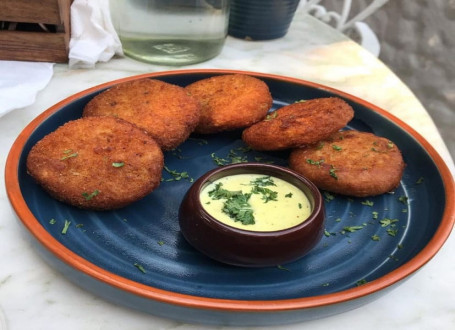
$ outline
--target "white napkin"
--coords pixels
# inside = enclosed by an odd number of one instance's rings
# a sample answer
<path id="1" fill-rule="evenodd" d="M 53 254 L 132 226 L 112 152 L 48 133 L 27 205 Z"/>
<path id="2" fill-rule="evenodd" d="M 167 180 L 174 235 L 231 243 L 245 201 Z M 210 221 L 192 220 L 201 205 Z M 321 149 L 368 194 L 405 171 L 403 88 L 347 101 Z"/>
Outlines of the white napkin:
<path id="1" fill-rule="evenodd" d="M 69 68 L 93 68 L 97 62 L 105 62 L 111 59 L 115 54 L 123 56 L 122 47 L 111 20 L 108 0 L 74 0 L 71 9 L 71 27 L 72 31 L 69 48 Z M 53 74 L 54 63 L 26 62 L 17 61 L 0 61 L 0 117 L 12 110 L 25 107 L 34 103 L 36 96 L 49 82 Z"/>
<path id="2" fill-rule="evenodd" d="M 123 56 L 122 46 L 117 34 L 113 26 L 110 14 L 109 4 L 109 0 L 74 0 L 71 6 L 71 37 L 69 47 L 69 68 L 93 68 L 96 62 L 108 62 L 115 54 Z"/>
<path id="3" fill-rule="evenodd" d="M 12 110 L 15 109 L 24 107 L 34 103 L 37 93 L 47 85 L 53 74 L 53 63 L 21 62 L 23 61 L 0 61 L 0 117 Z"/>

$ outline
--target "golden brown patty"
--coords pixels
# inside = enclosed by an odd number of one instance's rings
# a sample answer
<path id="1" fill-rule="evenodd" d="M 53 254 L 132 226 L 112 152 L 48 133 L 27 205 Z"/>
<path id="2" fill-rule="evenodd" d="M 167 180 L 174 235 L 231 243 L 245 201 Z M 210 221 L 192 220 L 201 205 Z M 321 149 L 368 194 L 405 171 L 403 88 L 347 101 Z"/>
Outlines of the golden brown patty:
<path id="1" fill-rule="evenodd" d="M 206 134 L 246 127 L 264 118 L 272 105 L 273 100 L 267 85 L 261 80 L 247 75 L 237 74 L 231 75 L 222 75 L 200 80 L 191 84 L 186 87 L 187 91 L 201 103 L 201 117 L 195 132 Z"/>
<path id="2" fill-rule="evenodd" d="M 345 195 L 361 197 L 377 195 L 391 191 L 399 185 L 405 166 L 401 153 L 395 144 L 389 140 L 369 133 L 350 130 L 337 133 L 330 138 L 310 147 L 292 150 L 289 162 L 290 168 L 302 174 L 312 181 L 321 189 Z"/>
<path id="3" fill-rule="evenodd" d="M 331 97 L 333 98 L 320 98 L 296 103 L 285 106 L 268 115 L 265 119 L 244 130 L 241 139 L 252 148 L 258 150 L 278 150 L 298 147 L 315 143 L 320 140 L 328 137 L 342 128 L 354 117 L 354 111 L 346 102 L 339 98 Z"/>
<path id="4" fill-rule="evenodd" d="M 113 209 L 122 207 L 147 195 L 159 185 L 163 166 L 163 155 L 159 146 L 146 132 L 132 124 L 123 120 L 110 117 L 88 117 L 68 122 L 36 143 L 31 150 L 27 159 L 27 169 L 30 175 L 47 191 L 56 199 L 85 209 L 104 210 Z"/>
<path id="5" fill-rule="evenodd" d="M 158 143 L 165 150 L 171 150 L 187 139 L 198 123 L 200 111 L 198 102 L 187 94 L 184 88 L 157 80 L 147 79 L 142 79 L 118 84 L 94 97 L 84 108 L 83 116 L 114 116 L 129 121 L 146 130 Z"/>

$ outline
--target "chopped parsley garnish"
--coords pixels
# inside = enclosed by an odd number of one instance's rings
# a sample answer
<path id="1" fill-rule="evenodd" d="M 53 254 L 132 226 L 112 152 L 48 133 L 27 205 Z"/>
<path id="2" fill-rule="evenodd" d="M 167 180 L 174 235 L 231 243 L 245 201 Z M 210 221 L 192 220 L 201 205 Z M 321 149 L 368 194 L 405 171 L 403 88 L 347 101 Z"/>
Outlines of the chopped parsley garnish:
<path id="1" fill-rule="evenodd" d="M 332 145 L 332 148 L 337 151 L 341 151 L 342 149 L 342 147 L 336 145 Z"/>
<path id="2" fill-rule="evenodd" d="M 250 181 L 250 184 L 254 186 L 258 186 L 262 187 L 269 186 L 276 186 L 276 185 L 273 180 L 270 176 L 263 176 L 265 177 L 260 177 L 254 180 L 255 181 Z"/>
<path id="3" fill-rule="evenodd" d="M 370 206 L 370 207 L 374 205 L 374 202 L 367 200 L 363 201 L 360 203 L 363 205 Z"/>
<path id="4" fill-rule="evenodd" d="M 329 170 L 329 175 L 335 179 L 338 180 L 338 176 L 337 176 L 335 167 L 332 164 L 331 167 Z"/>
<path id="5" fill-rule="evenodd" d="M 291 271 L 289 269 L 284 267 L 280 265 L 277 265 L 277 268 L 281 270 L 287 271 Z"/>
<path id="6" fill-rule="evenodd" d="M 325 144 L 322 142 L 321 142 L 317 145 L 316 150 L 321 150 L 324 146 Z"/>
<path id="7" fill-rule="evenodd" d="M 267 114 L 266 118 L 263 120 L 267 121 L 271 120 L 277 117 L 278 113 L 275 111 L 269 114 Z"/>
<path id="8" fill-rule="evenodd" d="M 143 273 L 144 273 L 145 275 L 146 271 L 143 266 L 137 263 L 134 263 L 134 266 L 138 269 Z"/>
<path id="9" fill-rule="evenodd" d="M 157 244 L 161 246 L 163 246 L 165 244 L 164 241 L 158 241 Z"/>
<path id="10" fill-rule="evenodd" d="M 208 140 L 200 138 L 196 138 L 190 137 L 189 140 L 191 140 L 195 141 L 200 145 L 206 145 L 208 144 Z"/>
<path id="11" fill-rule="evenodd" d="M 372 213 L 372 217 L 373 219 L 377 219 L 379 214 L 377 211 L 373 211 Z"/>
<path id="12" fill-rule="evenodd" d="M 82 195 L 85 199 L 87 201 L 91 200 L 91 199 L 99 194 L 99 191 L 97 190 L 95 190 L 91 193 L 83 192 Z"/>
<path id="13" fill-rule="evenodd" d="M 124 162 L 113 162 L 112 165 L 113 167 L 118 168 L 123 167 L 125 165 Z"/>
<path id="14" fill-rule="evenodd" d="M 285 197 L 286 198 L 292 198 L 293 195 L 291 191 L 290 193 L 286 194 Z"/>
<path id="15" fill-rule="evenodd" d="M 394 147 L 394 143 L 392 141 L 388 141 L 387 145 L 387 149 L 388 148 L 390 149 Z"/>
<path id="16" fill-rule="evenodd" d="M 171 179 L 164 180 L 167 181 L 179 181 L 183 179 L 185 179 L 191 182 L 192 182 L 195 180 L 189 176 L 188 172 L 184 171 L 183 172 L 179 172 L 175 170 L 170 170 L 167 166 L 163 166 L 164 170 L 169 173 L 172 177 Z"/>
<path id="17" fill-rule="evenodd" d="M 380 239 L 381 238 L 377 235 L 372 235 L 371 238 L 373 241 L 379 241 Z"/>
<path id="18" fill-rule="evenodd" d="M 382 227 L 386 227 L 391 225 L 399 221 L 398 219 L 393 219 L 385 218 L 379 221 Z"/>
<path id="19" fill-rule="evenodd" d="M 66 234 L 68 230 L 70 225 L 71 225 L 71 221 L 65 220 L 64 226 L 61 232 L 62 234 Z"/>
<path id="20" fill-rule="evenodd" d="M 321 165 L 324 163 L 324 159 L 320 159 L 319 161 L 315 161 L 311 159 L 306 159 L 306 161 L 308 164 L 320 166 Z"/>
<path id="21" fill-rule="evenodd" d="M 226 199 L 223 206 L 222 211 L 235 221 L 239 221 L 245 225 L 254 224 L 255 222 L 252 208 L 248 201 L 251 196 L 251 193 L 245 194 L 241 191 L 230 191 L 222 188 L 223 183 L 217 183 L 214 189 L 207 193 L 213 199 Z"/>
<path id="22" fill-rule="evenodd" d="M 398 198 L 398 202 L 399 201 L 404 204 L 407 205 L 408 201 L 408 197 L 406 196 L 401 196 Z"/>
<path id="23" fill-rule="evenodd" d="M 328 202 L 335 199 L 335 196 L 330 193 L 326 191 L 324 191 L 324 194 L 323 192 L 326 201 Z"/>
<path id="24" fill-rule="evenodd" d="M 343 228 L 343 231 L 346 232 L 355 232 L 364 228 L 364 226 L 347 226 Z"/>
<path id="25" fill-rule="evenodd" d="M 53 217 L 51 220 L 50 218 L 49 224 L 53 224 L 52 225 L 56 223 L 56 221 Z"/>
<path id="26" fill-rule="evenodd" d="M 231 218 L 232 218 L 236 221 L 240 221 L 244 225 L 254 224 L 255 222 L 252 208 L 248 201 L 252 194 L 243 194 L 243 193 L 239 195 L 235 195 L 227 200 L 226 201 L 222 210 L 225 213 Z"/>
<path id="27" fill-rule="evenodd" d="M 302 209 L 302 204 L 300 203 L 298 203 L 298 208 L 301 209 Z"/>
<path id="28" fill-rule="evenodd" d="M 219 166 L 223 166 L 229 164 L 241 163 L 248 162 L 248 156 L 239 154 L 239 152 L 243 153 L 244 154 L 252 150 L 248 147 L 237 147 L 239 148 L 231 149 L 228 154 L 227 158 L 223 158 L 219 157 L 213 153 L 211 153 L 211 157 L 215 163 L 215 164 Z"/>
<path id="29" fill-rule="evenodd" d="M 362 279 L 356 282 L 357 287 L 358 286 L 364 285 L 364 284 L 368 283 L 366 279 Z"/>
<path id="30" fill-rule="evenodd" d="M 422 177 L 420 177 L 416 182 L 416 184 L 420 184 L 424 182 L 424 178 Z"/>
<path id="31" fill-rule="evenodd" d="M 255 194 L 262 194 L 262 198 L 260 199 L 264 200 L 264 203 L 267 203 L 269 201 L 277 201 L 277 199 L 278 193 L 268 188 L 266 188 L 259 186 L 253 186 L 251 192 Z"/>
<path id="32" fill-rule="evenodd" d="M 77 154 L 79 153 L 75 152 L 71 154 L 68 154 L 64 156 L 61 158 L 59 159 L 61 160 L 65 160 L 69 158 L 76 157 L 79 155 Z"/>
<path id="33" fill-rule="evenodd" d="M 394 237 L 398 233 L 398 229 L 390 228 L 389 228 L 385 231 L 387 231 L 387 234 Z"/>
<path id="34" fill-rule="evenodd" d="M 265 187 L 270 186 L 276 186 L 276 185 L 270 176 L 263 176 L 265 177 L 260 177 L 254 180 L 255 181 L 250 181 L 250 185 L 254 186 L 253 187 L 251 191 L 251 193 L 256 194 L 262 194 L 262 201 L 263 199 L 265 204 L 269 201 L 277 201 L 278 193 L 268 188 Z"/>

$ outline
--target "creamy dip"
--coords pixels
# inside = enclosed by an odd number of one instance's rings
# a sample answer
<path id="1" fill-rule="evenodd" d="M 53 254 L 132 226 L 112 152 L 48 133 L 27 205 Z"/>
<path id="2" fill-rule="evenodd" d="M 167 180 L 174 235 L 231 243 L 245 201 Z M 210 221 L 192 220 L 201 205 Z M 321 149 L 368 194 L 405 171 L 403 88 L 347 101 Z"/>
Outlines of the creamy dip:
<path id="1" fill-rule="evenodd" d="M 275 177 L 258 174 L 239 174 L 221 178 L 209 184 L 202 189 L 200 196 L 201 204 L 209 214 L 218 220 L 230 226 L 246 230 L 257 231 L 276 231 L 292 227 L 306 220 L 311 213 L 311 205 L 305 193 L 295 186 L 284 180 Z"/>

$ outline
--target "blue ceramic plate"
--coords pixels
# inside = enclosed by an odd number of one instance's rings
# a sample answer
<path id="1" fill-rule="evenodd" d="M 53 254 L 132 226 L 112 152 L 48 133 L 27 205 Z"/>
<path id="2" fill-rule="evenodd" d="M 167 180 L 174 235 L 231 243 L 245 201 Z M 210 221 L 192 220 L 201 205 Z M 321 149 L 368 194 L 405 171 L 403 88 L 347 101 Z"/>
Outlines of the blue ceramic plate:
<path id="1" fill-rule="evenodd" d="M 177 212 L 181 201 L 192 181 L 220 164 L 242 161 L 270 162 L 286 166 L 288 152 L 256 152 L 246 149 L 240 138 L 240 131 L 205 136 L 194 135 L 177 149 L 165 154 L 164 180 L 158 189 L 145 198 L 123 209 L 107 212 L 84 211 L 58 202 L 42 190 L 26 172 L 25 161 L 30 148 L 44 136 L 66 122 L 80 117 L 84 106 L 91 98 L 116 83 L 148 77 L 183 86 L 195 81 L 215 75 L 235 72 L 224 70 L 186 70 L 151 74 L 127 78 L 98 86 L 74 95 L 47 110 L 24 129 L 11 149 L 6 166 L 6 186 L 11 203 L 20 220 L 28 230 L 46 259 L 69 278 L 85 288 L 112 301 L 155 314 L 184 321 L 217 324 L 256 325 L 283 324 L 322 317 L 352 309 L 376 298 L 424 265 L 440 248 L 450 233 L 454 220 L 454 184 L 447 167 L 428 143 L 407 125 L 384 111 L 360 99 L 330 88 L 291 78 L 248 72 L 266 82 L 274 99 L 273 109 L 302 99 L 335 96 L 345 99 L 355 109 L 355 116 L 347 128 L 373 133 L 390 139 L 401 149 L 407 166 L 400 186 L 392 193 L 370 198 L 349 198 L 324 192 L 326 213 L 325 236 L 311 253 L 293 263 L 258 269 L 239 268 L 214 261 L 192 248 L 185 240 L 179 230 Z"/>

